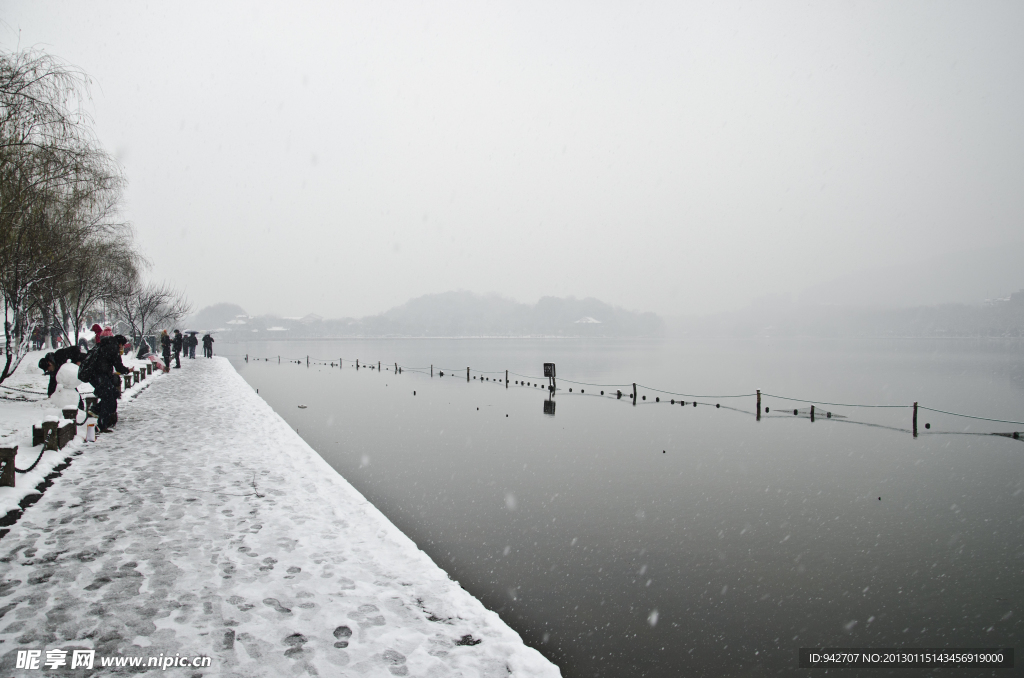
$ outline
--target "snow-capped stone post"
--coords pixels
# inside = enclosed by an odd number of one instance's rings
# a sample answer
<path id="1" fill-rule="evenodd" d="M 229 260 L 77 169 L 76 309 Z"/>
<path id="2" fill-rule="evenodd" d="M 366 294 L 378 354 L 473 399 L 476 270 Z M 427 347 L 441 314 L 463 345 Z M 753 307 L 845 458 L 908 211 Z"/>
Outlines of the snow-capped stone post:
<path id="1" fill-rule="evenodd" d="M 74 438 L 77 432 L 77 426 L 74 419 L 72 418 L 56 428 L 56 442 L 58 449 L 61 449 L 71 442 Z"/>
<path id="2" fill-rule="evenodd" d="M 125 390 L 131 388 L 132 384 L 132 379 L 131 374 L 126 374 L 121 376 L 123 376 L 124 386 Z"/>
<path id="3" fill-rule="evenodd" d="M 3 465 L 2 471 L 0 471 L 0 486 L 15 487 L 15 460 L 19 446 L 16 445 L 12 447 L 6 447 L 0 448 L 0 461 Z"/>
<path id="4" fill-rule="evenodd" d="M 32 430 L 33 434 L 32 444 L 35 446 L 45 444 L 50 437 L 52 431 L 56 431 L 58 425 L 58 421 L 54 419 L 49 419 L 41 422 L 37 425 L 34 425 Z"/>

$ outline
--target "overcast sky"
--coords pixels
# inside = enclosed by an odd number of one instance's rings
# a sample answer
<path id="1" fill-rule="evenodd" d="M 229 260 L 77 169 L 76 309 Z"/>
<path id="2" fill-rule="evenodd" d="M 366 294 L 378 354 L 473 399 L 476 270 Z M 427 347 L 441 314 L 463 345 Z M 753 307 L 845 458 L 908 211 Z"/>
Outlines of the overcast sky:
<path id="1" fill-rule="evenodd" d="M 843 274 L 985 246 L 1011 246 L 1024 232 L 1024 2 L 648 3 L 630 2 L 303 3 L 0 2 L 0 47 L 41 48 L 85 70 L 93 79 L 91 107 L 101 141 L 119 158 L 129 179 L 125 211 L 153 265 L 152 276 L 184 286 L 197 307 L 232 300 L 251 313 L 339 316 L 374 314 L 423 293 L 460 289 L 496 293 L 529 303 L 544 295 L 595 297 L 631 309 L 677 314 L 738 308 L 759 296 L 796 291 Z"/>

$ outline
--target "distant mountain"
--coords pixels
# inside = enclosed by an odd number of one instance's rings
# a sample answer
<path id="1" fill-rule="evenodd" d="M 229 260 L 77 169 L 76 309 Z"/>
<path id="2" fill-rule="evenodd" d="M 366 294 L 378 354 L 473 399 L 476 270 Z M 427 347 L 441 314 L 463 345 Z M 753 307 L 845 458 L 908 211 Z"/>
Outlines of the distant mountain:
<path id="1" fill-rule="evenodd" d="M 325 319 L 312 315 L 299 319 L 270 316 L 248 317 L 241 308 L 230 304 L 220 304 L 202 310 L 195 318 L 219 322 L 194 322 L 198 329 L 218 329 L 230 339 L 341 337 L 466 337 L 476 336 L 507 337 L 546 336 L 575 337 L 635 337 L 656 336 L 664 333 L 664 323 L 658 315 L 624 310 L 592 298 L 583 299 L 546 297 L 531 305 L 494 295 L 481 295 L 460 291 L 420 296 L 378 315 L 361 318 Z"/>
<path id="2" fill-rule="evenodd" d="M 198 331 L 232 326 L 228 323 L 236 324 L 236 319 L 248 317 L 246 313 L 239 305 L 228 303 L 220 303 L 202 309 L 184 323 L 187 327 Z"/>

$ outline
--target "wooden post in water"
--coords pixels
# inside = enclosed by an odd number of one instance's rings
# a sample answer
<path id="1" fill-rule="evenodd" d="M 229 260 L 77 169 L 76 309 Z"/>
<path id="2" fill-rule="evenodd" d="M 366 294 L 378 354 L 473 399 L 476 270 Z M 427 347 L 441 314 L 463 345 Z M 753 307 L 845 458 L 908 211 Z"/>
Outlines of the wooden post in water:
<path id="1" fill-rule="evenodd" d="M 431 365 L 430 368 L 430 376 L 433 377 L 433 365 Z"/>
<path id="2" fill-rule="evenodd" d="M 815 407 L 812 403 L 810 410 L 810 419 L 812 423 L 815 421 Z"/>
<path id="3" fill-rule="evenodd" d="M 761 392 L 759 389 L 756 391 L 757 399 L 756 420 L 759 421 L 761 420 Z"/>
<path id="4" fill-rule="evenodd" d="M 307 364 L 307 368 L 308 368 L 310 363 L 309 357 L 307 354 L 307 361 L 306 359 Z"/>
<path id="5" fill-rule="evenodd" d="M 509 380 L 508 375 L 508 370 L 506 370 L 506 377 L 505 382 L 506 390 L 508 387 Z"/>
<path id="6" fill-rule="evenodd" d="M 918 416 L 918 402 L 914 402 L 913 407 L 912 425 L 913 433 L 913 437 L 918 437 L 918 428 L 917 424 Z"/>
<path id="7" fill-rule="evenodd" d="M 466 371 L 467 377 L 467 384 L 470 380 L 470 369 L 468 366 Z"/>
<path id="8" fill-rule="evenodd" d="M 397 361 L 395 364 L 395 374 L 398 374 L 398 370 Z"/>
<path id="9" fill-rule="evenodd" d="M 379 360 L 378 362 L 378 370 L 379 372 L 381 367 L 381 363 Z"/>
<path id="10" fill-rule="evenodd" d="M 634 407 L 636 404 L 636 400 L 637 396 L 636 391 L 636 384 L 634 381 L 633 386 L 633 393 L 632 398 Z"/>
<path id="11" fill-rule="evenodd" d="M 359 367 L 359 359 L 356 359 L 356 368 L 358 371 Z"/>
<path id="12" fill-rule="evenodd" d="M 281 358 L 279 354 L 278 359 L 279 365 L 281 361 Z"/>

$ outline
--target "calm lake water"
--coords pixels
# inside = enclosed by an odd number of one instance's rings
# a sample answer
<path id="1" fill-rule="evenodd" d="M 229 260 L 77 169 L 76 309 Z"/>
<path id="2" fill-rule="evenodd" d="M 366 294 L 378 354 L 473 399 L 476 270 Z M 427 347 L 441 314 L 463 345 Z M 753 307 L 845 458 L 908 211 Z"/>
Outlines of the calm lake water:
<path id="1" fill-rule="evenodd" d="M 712 396 L 762 392 L 829 402 L 922 406 L 1024 422 L 1024 345 L 1018 341 L 787 341 L 351 340 L 216 345 L 231 358 L 239 372 L 319 453 L 453 577 L 571 677 L 825 675 L 796 667 L 799 647 L 1021 647 L 1024 592 L 1024 440 L 978 434 L 1024 430 L 1024 426 L 956 418 L 921 410 L 917 439 L 910 434 L 911 410 L 820 406 L 812 423 L 803 405 L 764 395 L 768 413 L 756 421 L 755 399 Z M 565 379 L 596 384 L 639 384 L 703 397 L 672 396 L 641 388 L 637 405 Z M 546 393 L 537 386 L 544 362 L 555 362 L 560 379 L 554 415 L 545 414 Z M 346 361 L 343 368 L 304 363 L 306 357 Z M 513 384 L 465 378 L 468 365 L 476 376 L 501 380 L 509 368 Z M 888 675 L 883 669 L 843 669 L 841 675 Z M 1014 675 L 1021 670 L 970 670 L 972 675 Z M 356 359 L 391 369 L 354 369 L 347 361 Z M 254 361 L 280 355 L 303 364 Z M 928 676 L 963 674 L 963 668 L 928 672 Z M 393 373 L 395 363 L 427 370 Z"/>

